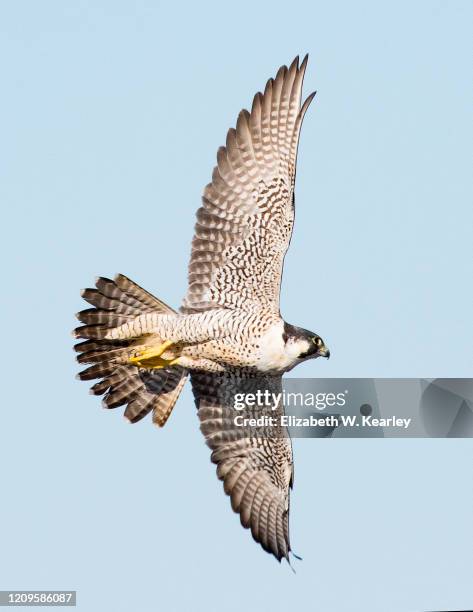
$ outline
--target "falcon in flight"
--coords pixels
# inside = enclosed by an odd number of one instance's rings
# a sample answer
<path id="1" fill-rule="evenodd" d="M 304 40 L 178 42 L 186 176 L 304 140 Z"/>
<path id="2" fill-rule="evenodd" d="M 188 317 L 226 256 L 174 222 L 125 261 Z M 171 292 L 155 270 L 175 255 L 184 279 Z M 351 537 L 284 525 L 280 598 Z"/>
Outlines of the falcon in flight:
<path id="1" fill-rule="evenodd" d="M 226 145 L 219 148 L 211 182 L 205 187 L 197 217 L 188 274 L 188 291 L 178 312 L 121 274 L 113 280 L 99 277 L 94 288 L 82 290 L 82 296 L 92 307 L 76 314 L 82 325 L 73 331 L 76 338 L 85 339 L 75 346 L 78 363 L 90 365 L 78 375 L 81 380 L 99 379 L 91 388 L 92 395 L 104 395 L 103 402 L 106 408 L 125 406 L 125 418 L 135 423 L 151 412 L 154 424 L 164 426 L 189 375 L 201 425 L 225 490 L 244 527 L 250 528 L 254 539 L 279 560 L 289 557 L 289 497 L 293 482 L 292 446 L 286 428 L 270 426 L 256 431 L 235 427 L 234 394 L 267 388 L 278 399 L 282 375 L 307 359 L 330 355 L 320 335 L 286 323 L 280 315 L 279 297 L 284 257 L 289 246 L 294 220 L 294 189 L 298 143 L 303 119 L 315 92 L 301 104 L 302 85 L 307 62 L 307 55 L 299 66 L 299 58 L 278 70 L 276 77 L 267 82 L 264 92 L 255 94 L 251 111 L 241 110 L 235 128 L 228 131 Z M 285 413 L 279 398 L 270 409 L 275 416 Z"/>

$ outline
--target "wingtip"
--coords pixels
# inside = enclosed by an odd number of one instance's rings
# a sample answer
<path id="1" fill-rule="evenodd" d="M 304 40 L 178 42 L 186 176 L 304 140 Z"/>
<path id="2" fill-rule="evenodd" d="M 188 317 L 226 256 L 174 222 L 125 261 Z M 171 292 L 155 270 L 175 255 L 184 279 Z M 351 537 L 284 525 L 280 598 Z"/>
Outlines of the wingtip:
<path id="1" fill-rule="evenodd" d="M 317 92 L 315 91 L 314 91 L 306 98 L 301 108 L 300 112 L 300 116 L 303 118 L 307 110 L 314 98 Z"/>
<path id="2" fill-rule="evenodd" d="M 299 66 L 299 55 L 297 55 L 293 60 L 289 66 L 288 71 L 289 72 L 293 71 L 297 71 Z"/>
<path id="3" fill-rule="evenodd" d="M 239 113 L 237 119 L 237 132 L 238 130 L 238 123 L 244 122 L 245 120 L 246 122 L 249 117 L 249 114 L 248 110 L 244 108 Z M 222 148 L 224 147 L 219 147 L 219 152 Z"/>
<path id="4" fill-rule="evenodd" d="M 113 279 L 115 283 L 121 282 L 124 281 L 130 281 L 130 279 L 125 275 L 121 273 L 118 273 L 114 275 Z"/>
<path id="5" fill-rule="evenodd" d="M 271 91 L 272 93 L 273 82 L 274 84 L 274 80 L 275 79 L 271 78 L 266 82 L 264 93 L 265 98 Z"/>
<path id="6" fill-rule="evenodd" d="M 282 65 L 278 70 L 275 79 L 275 81 L 279 79 L 280 80 L 283 78 L 286 73 L 287 73 L 288 69 L 286 65 Z"/>

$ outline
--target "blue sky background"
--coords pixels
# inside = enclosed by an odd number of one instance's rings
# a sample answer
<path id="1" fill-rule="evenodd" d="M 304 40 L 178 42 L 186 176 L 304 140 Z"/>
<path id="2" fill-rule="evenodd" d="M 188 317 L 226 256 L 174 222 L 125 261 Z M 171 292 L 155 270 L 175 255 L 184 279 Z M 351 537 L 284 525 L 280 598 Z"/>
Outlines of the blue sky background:
<path id="1" fill-rule="evenodd" d="M 297 54 L 311 54 L 304 91 L 319 90 L 304 123 L 298 167 L 296 228 L 285 270 L 281 311 L 287 320 L 320 333 L 331 349 L 332 360 L 305 363 L 294 376 L 471 377 L 472 324 L 471 243 L 471 24 L 473 5 L 470 1 L 316 2 L 161 3 L 157 2 L 17 2 L 0 5 L 1 144 L 0 168 L 3 238 L 2 360 L 4 372 L 0 456 L 3 490 L 1 507 L 0 589 L 78 589 L 79 609 L 90 611 L 289 610 L 388 612 L 473 608 L 471 557 L 472 535 L 471 440 L 294 440 L 296 472 L 291 521 L 293 548 L 304 557 L 295 576 L 256 546 L 230 510 L 200 434 L 190 389 L 185 390 L 167 427 L 159 432 L 148 421 L 128 427 L 118 411 L 106 412 L 77 380 L 69 332 L 80 307 L 79 289 L 92 284 L 94 276 L 123 272 L 176 307 L 186 289 L 186 269 L 196 207 L 228 128 L 269 77 Z"/>

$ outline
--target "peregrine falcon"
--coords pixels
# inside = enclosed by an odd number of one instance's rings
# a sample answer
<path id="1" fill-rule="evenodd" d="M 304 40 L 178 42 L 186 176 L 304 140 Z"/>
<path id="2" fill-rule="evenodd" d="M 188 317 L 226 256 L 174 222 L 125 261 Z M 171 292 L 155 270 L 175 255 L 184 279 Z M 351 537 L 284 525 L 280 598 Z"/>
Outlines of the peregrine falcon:
<path id="1" fill-rule="evenodd" d="M 125 406 L 125 418 L 135 423 L 151 412 L 154 424 L 164 426 L 189 375 L 201 425 L 225 490 L 244 527 L 250 528 L 254 539 L 279 560 L 289 558 L 289 497 L 293 482 L 292 445 L 285 428 L 271 427 L 250 436 L 232 426 L 232 396 L 243 390 L 260 389 L 281 390 L 281 375 L 305 360 L 322 356 L 328 358 L 330 353 L 319 335 L 287 323 L 281 318 L 279 302 L 283 263 L 293 230 L 296 160 L 301 124 L 315 92 L 301 104 L 302 85 L 307 63 L 307 55 L 300 65 L 298 56 L 289 67 L 284 66 L 267 82 L 264 92 L 255 94 L 250 112 L 241 110 L 235 128 L 228 131 L 225 145 L 219 148 L 211 182 L 205 187 L 197 216 L 188 273 L 188 291 L 178 312 L 120 273 L 112 280 L 100 276 L 93 287 L 80 292 L 91 307 L 76 314 L 82 325 L 74 330 L 74 337 L 85 339 L 75 346 L 78 363 L 90 365 L 77 376 L 82 380 L 100 379 L 91 388 L 92 395 L 104 395 L 103 403 L 106 408 Z M 272 413 L 283 414 L 284 406 L 276 399 Z"/>

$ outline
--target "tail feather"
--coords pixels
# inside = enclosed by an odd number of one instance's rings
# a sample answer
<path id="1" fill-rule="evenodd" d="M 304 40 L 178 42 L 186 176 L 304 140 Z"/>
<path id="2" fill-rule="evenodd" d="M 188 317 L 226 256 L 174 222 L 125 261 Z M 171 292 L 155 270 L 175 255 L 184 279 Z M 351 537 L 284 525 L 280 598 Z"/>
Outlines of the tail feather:
<path id="1" fill-rule="evenodd" d="M 149 307 L 149 311 L 156 311 L 170 314 L 175 313 L 175 310 L 145 290 L 125 276 L 119 273 L 115 278 L 115 282 L 120 289 L 126 294 L 133 297 L 145 307 Z M 142 308 L 141 311 L 142 313 L 147 311 Z"/>
<path id="2" fill-rule="evenodd" d="M 109 348 L 106 346 L 102 346 L 94 351 L 89 351 L 78 355 L 77 358 L 78 363 L 100 363 L 112 361 L 119 363 L 127 360 L 128 355 L 130 355 L 130 348 L 113 348 L 113 346 Z"/>
<path id="3" fill-rule="evenodd" d="M 115 300 L 117 300 L 123 304 L 128 306 L 139 311 L 143 303 L 121 290 L 113 280 L 103 277 L 98 277 L 95 282 L 97 290 L 105 297 Z"/>
<path id="4" fill-rule="evenodd" d="M 140 344 L 140 338 L 132 338 L 125 340 L 105 339 L 106 334 L 112 329 L 140 315 L 151 312 L 169 314 L 175 311 L 123 275 L 117 275 L 113 281 L 103 277 L 96 278 L 96 288 L 89 288 L 82 291 L 81 296 L 94 307 L 79 312 L 76 316 L 83 325 L 74 330 L 74 336 L 86 339 L 75 345 L 78 363 L 91 365 L 77 375 L 80 380 L 102 379 L 91 387 L 91 393 L 95 395 L 104 395 L 103 402 L 104 407 L 111 408 L 126 405 L 125 416 L 130 422 L 137 422 L 153 410 L 153 422 L 160 426 L 165 424 L 187 379 L 187 372 L 184 368 L 177 366 L 159 370 L 147 369 L 128 364 L 128 359 Z"/>
<path id="5" fill-rule="evenodd" d="M 113 383 L 114 382 L 111 382 L 110 378 L 106 378 L 94 384 L 90 389 L 90 393 L 93 395 L 103 395 L 107 390 Z"/>
<path id="6" fill-rule="evenodd" d="M 153 400 L 147 400 L 142 397 L 138 397 L 131 401 L 128 405 L 125 411 L 124 415 L 127 420 L 132 423 L 138 422 L 140 420 L 150 412 L 154 404 Z"/>
<path id="7" fill-rule="evenodd" d="M 108 408 L 114 408 L 126 404 L 131 396 L 137 391 L 139 391 L 143 385 L 143 383 L 139 376 L 128 376 L 126 372 L 123 372 L 123 377 L 117 384 L 113 385 L 103 399 L 104 406 Z"/>
<path id="8" fill-rule="evenodd" d="M 73 332 L 74 337 L 79 338 L 87 338 L 91 339 L 100 340 L 104 339 L 106 335 L 110 328 L 100 325 L 96 324 L 94 325 L 86 325 L 75 328 Z M 79 313 L 76 315 L 78 318 Z"/>
<path id="9" fill-rule="evenodd" d="M 76 314 L 79 321 L 87 325 L 107 325 L 107 327 L 115 327 L 124 323 L 130 319 L 132 319 L 137 315 L 133 314 L 120 314 L 115 310 L 104 310 L 94 308 L 86 309 Z"/>
<path id="10" fill-rule="evenodd" d="M 81 297 L 96 308 L 110 310 L 114 310 L 118 314 L 128 314 L 133 307 L 118 300 L 107 297 L 101 293 L 96 289 L 85 289 L 81 291 Z"/>
<path id="11" fill-rule="evenodd" d="M 170 372 L 170 375 L 161 393 L 158 397 L 156 405 L 153 412 L 153 422 L 161 427 L 165 424 L 170 415 L 175 404 L 184 386 L 187 379 L 187 375 L 178 378 L 177 374 L 174 372 Z"/>
<path id="12" fill-rule="evenodd" d="M 82 371 L 77 375 L 79 380 L 91 380 L 97 378 L 102 378 L 108 376 L 113 373 L 116 368 L 116 364 L 112 363 L 101 363 L 89 367 Z"/>

